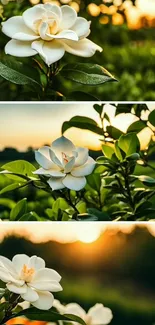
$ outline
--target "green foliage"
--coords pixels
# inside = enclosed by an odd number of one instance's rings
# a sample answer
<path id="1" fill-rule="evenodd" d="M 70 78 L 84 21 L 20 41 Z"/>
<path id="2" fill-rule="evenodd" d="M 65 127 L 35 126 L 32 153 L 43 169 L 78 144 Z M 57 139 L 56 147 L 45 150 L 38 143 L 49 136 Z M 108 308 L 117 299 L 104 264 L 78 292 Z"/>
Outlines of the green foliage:
<path id="1" fill-rule="evenodd" d="M 28 308 L 30 309 L 23 310 L 16 315 L 17 317 L 20 316 L 25 316 L 29 319 L 34 320 L 52 322 L 61 321 L 74 321 L 82 325 L 86 325 L 84 321 L 79 317 L 74 315 L 68 314 L 66 314 L 62 315 L 56 312 L 52 309 L 48 311 L 39 310 L 35 308 Z"/>
<path id="2" fill-rule="evenodd" d="M 60 73 L 62 76 L 70 80 L 80 83 L 84 85 L 89 85 L 93 86 L 97 85 L 102 84 L 108 81 L 116 81 L 115 79 L 107 70 L 100 66 L 96 64 L 84 63 L 86 64 L 81 63 L 77 63 L 75 64 L 69 64 L 62 69 Z"/>

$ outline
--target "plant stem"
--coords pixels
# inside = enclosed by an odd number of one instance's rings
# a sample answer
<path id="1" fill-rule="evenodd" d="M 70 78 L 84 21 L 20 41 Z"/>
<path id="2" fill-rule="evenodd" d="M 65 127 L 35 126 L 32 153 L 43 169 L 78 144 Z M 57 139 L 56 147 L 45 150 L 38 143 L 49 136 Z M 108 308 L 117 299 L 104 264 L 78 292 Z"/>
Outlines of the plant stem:
<path id="1" fill-rule="evenodd" d="M 19 294 L 18 296 L 15 294 L 11 294 L 10 296 L 9 303 L 9 307 L 6 309 L 4 318 L 2 320 L 0 324 L 0 325 L 5 324 L 8 320 L 12 318 L 12 310 L 16 307 L 19 302 L 21 298 Z"/>

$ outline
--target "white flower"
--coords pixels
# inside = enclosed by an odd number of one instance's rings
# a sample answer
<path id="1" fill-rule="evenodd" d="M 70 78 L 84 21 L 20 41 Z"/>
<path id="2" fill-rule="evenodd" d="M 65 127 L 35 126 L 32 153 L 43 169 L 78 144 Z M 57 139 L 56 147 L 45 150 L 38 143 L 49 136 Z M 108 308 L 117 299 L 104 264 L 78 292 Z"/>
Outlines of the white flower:
<path id="1" fill-rule="evenodd" d="M 72 314 L 78 316 L 84 320 L 87 325 L 106 325 L 110 323 L 113 317 L 112 312 L 109 308 L 105 307 L 104 306 L 103 304 L 99 304 L 99 303 L 90 308 L 87 314 L 84 309 L 79 305 L 76 303 L 71 303 L 65 306 L 61 304 L 58 300 L 54 300 L 53 306 L 62 314 Z M 74 324 L 78 324 L 76 323 L 74 322 Z"/>
<path id="2" fill-rule="evenodd" d="M 66 187 L 72 190 L 78 191 L 85 187 L 86 183 L 86 179 L 85 176 L 91 174 L 95 166 L 95 160 L 88 156 L 88 149 L 79 147 L 75 147 L 73 143 L 69 140 L 63 136 L 56 140 L 52 143 L 51 147 L 45 146 L 41 148 L 35 152 L 35 158 L 38 163 L 41 167 L 41 168 L 35 171 L 34 174 L 43 175 L 50 177 L 48 183 L 53 190 L 57 190 L 62 189 Z"/>
<path id="3" fill-rule="evenodd" d="M 19 306 L 24 310 L 30 308 L 30 302 L 26 301 L 22 301 L 24 302 L 18 303 L 18 307 Z"/>
<path id="4" fill-rule="evenodd" d="M 35 55 L 38 53 L 42 58 L 46 64 L 50 66 L 53 63 L 61 59 L 66 52 L 79 56 L 86 57 L 90 57 L 94 55 L 97 50 L 101 52 L 102 48 L 86 38 L 90 33 L 90 23 L 85 18 L 77 17 L 76 11 L 71 7 L 67 5 L 60 7 L 50 3 L 36 5 L 25 11 L 22 16 L 15 16 L 2 23 L 2 32 L 12 39 L 7 44 L 5 48 L 6 55 L 8 54 L 19 57 L 27 57 Z"/>
<path id="5" fill-rule="evenodd" d="M 35 256 L 30 257 L 23 254 L 18 254 L 20 255 L 15 255 L 11 261 L 4 256 L 0 256 L 0 279 L 5 282 L 8 290 L 12 292 L 20 295 L 25 301 L 30 302 L 34 306 L 39 309 L 47 310 L 51 308 L 53 304 L 54 298 L 51 292 L 57 292 L 63 290 L 60 284 L 61 276 L 54 270 L 45 267 L 45 263 L 43 259 L 39 257 Z"/>

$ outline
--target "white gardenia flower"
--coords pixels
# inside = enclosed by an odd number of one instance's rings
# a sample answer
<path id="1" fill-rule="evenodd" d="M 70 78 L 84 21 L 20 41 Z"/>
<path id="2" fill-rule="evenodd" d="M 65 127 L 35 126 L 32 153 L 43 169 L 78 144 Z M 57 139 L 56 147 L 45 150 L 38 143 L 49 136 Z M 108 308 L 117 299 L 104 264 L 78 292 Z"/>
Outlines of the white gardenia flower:
<path id="1" fill-rule="evenodd" d="M 53 305 L 54 297 L 51 292 L 57 292 L 62 290 L 60 283 L 61 277 L 55 270 L 51 269 L 45 267 L 45 262 L 42 258 L 35 256 L 30 257 L 24 254 L 18 254 L 13 257 L 12 261 L 3 256 L 0 256 L 0 280 L 6 283 L 7 289 L 12 292 L 20 295 L 25 301 L 30 302 L 34 306 L 39 309 L 46 310 L 50 309 Z"/>
<path id="2" fill-rule="evenodd" d="M 61 59 L 65 53 L 65 51 L 74 55 L 85 57 L 90 57 L 94 55 L 96 51 L 102 51 L 102 48 L 86 38 L 90 33 L 90 23 L 85 18 L 77 17 L 76 11 L 71 7 L 67 5 L 60 6 L 53 4 L 47 3 L 45 4 L 38 4 L 26 10 L 22 16 L 15 16 L 2 23 L 2 32 L 12 39 L 7 44 L 5 48 L 6 55 L 8 54 L 19 57 L 27 57 L 39 54 L 47 65 L 49 66 L 53 63 Z"/>
<path id="3" fill-rule="evenodd" d="M 85 176 L 91 174 L 94 169 L 95 165 L 95 160 L 88 155 L 88 149 L 79 147 L 75 147 L 73 143 L 69 140 L 63 136 L 56 140 L 52 143 L 51 147 L 45 146 L 41 148 L 37 151 L 35 151 L 35 158 L 38 163 L 41 167 L 41 168 L 35 171 L 34 174 L 43 175 L 49 177 L 48 183 L 53 190 L 58 190 L 62 189 L 66 187 L 72 190 L 78 191 L 85 187 L 86 183 L 86 179 Z"/>
<path id="4" fill-rule="evenodd" d="M 78 316 L 84 320 L 87 325 L 106 325 L 110 323 L 113 317 L 111 309 L 110 309 L 106 307 L 105 308 L 103 304 L 98 303 L 89 309 L 88 313 L 86 313 L 84 309 L 79 305 L 76 303 L 70 303 L 65 306 L 61 304 L 58 300 L 54 300 L 53 306 L 62 314 L 72 314 Z M 76 324 L 75 321 L 74 324 Z"/>

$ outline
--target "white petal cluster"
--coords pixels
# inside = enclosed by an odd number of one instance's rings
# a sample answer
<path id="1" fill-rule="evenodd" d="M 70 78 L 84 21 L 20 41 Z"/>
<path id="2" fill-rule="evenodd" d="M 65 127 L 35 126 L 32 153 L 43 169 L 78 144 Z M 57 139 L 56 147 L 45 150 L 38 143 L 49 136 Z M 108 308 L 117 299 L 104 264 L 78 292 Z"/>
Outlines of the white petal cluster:
<path id="1" fill-rule="evenodd" d="M 99 303 L 90 308 L 87 313 L 85 311 L 81 306 L 76 303 L 70 303 L 65 306 L 61 304 L 58 300 L 54 300 L 53 306 L 62 314 L 72 314 L 78 316 L 84 320 L 87 325 L 106 325 L 110 323 L 113 317 L 111 309 L 103 306 L 105 305 Z"/>
<path id="2" fill-rule="evenodd" d="M 86 183 L 86 179 L 85 177 L 93 172 L 95 165 L 95 160 L 88 155 L 88 149 L 79 147 L 75 147 L 73 143 L 69 140 L 63 136 L 56 140 L 52 143 L 51 147 L 45 146 L 41 148 L 35 152 L 35 158 L 38 163 L 41 167 L 33 173 L 40 175 L 44 175 L 49 178 L 48 183 L 53 190 L 59 190 L 65 188 L 65 187 L 72 190 L 78 191 L 85 187 Z"/>
<path id="3" fill-rule="evenodd" d="M 102 51 L 102 48 L 86 38 L 90 33 L 90 23 L 84 18 L 78 17 L 76 11 L 71 7 L 67 5 L 60 6 L 50 3 L 38 4 L 26 10 L 22 16 L 15 16 L 2 23 L 2 32 L 12 39 L 7 44 L 5 48 L 6 55 L 8 54 L 19 57 L 27 57 L 39 54 L 47 65 L 49 66 L 53 63 L 61 59 L 65 53 L 65 51 L 74 55 L 85 57 L 90 57 L 94 55 L 96 51 Z"/>
<path id="4" fill-rule="evenodd" d="M 42 258 L 35 256 L 30 257 L 26 255 L 22 254 L 18 254 L 13 257 L 12 261 L 3 256 L 0 256 L 0 280 L 6 283 L 7 289 L 12 292 L 20 295 L 25 301 L 29 302 L 38 309 L 47 310 L 51 308 L 54 301 L 54 297 L 51 292 L 57 292 L 62 290 L 60 283 L 61 277 L 55 270 L 51 269 L 45 267 L 45 262 Z"/>

